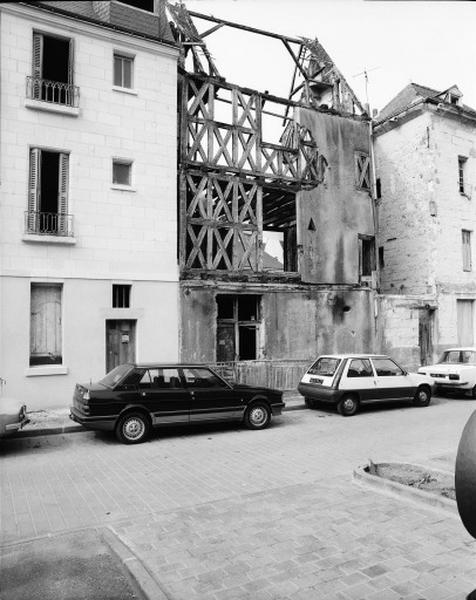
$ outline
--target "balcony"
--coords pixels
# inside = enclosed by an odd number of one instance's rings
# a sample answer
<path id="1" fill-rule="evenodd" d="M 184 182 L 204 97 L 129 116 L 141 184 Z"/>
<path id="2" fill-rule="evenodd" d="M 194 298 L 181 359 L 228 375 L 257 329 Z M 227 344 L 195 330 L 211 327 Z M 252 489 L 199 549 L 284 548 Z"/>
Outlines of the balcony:
<path id="1" fill-rule="evenodd" d="M 26 76 L 26 97 L 25 104 L 27 108 L 32 108 L 76 116 L 79 114 L 79 87 L 71 84 L 39 78 L 31 76 Z"/>
<path id="2" fill-rule="evenodd" d="M 24 222 L 25 224 L 23 240 L 28 242 L 37 241 L 68 244 L 75 244 L 73 228 L 73 215 L 56 213 L 29 211 L 25 211 L 24 216 Z"/>

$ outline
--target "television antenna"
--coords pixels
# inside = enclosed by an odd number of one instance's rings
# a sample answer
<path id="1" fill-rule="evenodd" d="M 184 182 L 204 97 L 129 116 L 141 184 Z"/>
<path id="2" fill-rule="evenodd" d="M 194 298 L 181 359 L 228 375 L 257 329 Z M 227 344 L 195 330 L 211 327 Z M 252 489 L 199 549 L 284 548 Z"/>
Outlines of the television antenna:
<path id="1" fill-rule="evenodd" d="M 365 84 L 365 91 L 366 103 L 369 107 L 370 106 L 368 93 L 368 84 L 369 80 L 368 73 L 382 68 L 379 66 L 369 69 L 365 69 L 361 72 L 354 75 L 353 74 L 354 79 L 355 77 L 364 76 Z"/>

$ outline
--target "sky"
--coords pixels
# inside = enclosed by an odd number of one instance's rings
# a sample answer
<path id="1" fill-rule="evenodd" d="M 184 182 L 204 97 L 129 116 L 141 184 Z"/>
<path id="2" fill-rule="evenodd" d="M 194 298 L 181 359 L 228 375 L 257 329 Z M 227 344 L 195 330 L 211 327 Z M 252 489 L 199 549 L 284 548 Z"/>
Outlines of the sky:
<path id="1" fill-rule="evenodd" d="M 293 37 L 317 38 L 324 47 L 360 100 L 378 111 L 411 81 L 442 91 L 456 84 L 463 94 L 463 103 L 476 109 L 476 2 L 433 0 L 424 1 L 350 0 L 183 0 L 189 10 Z M 220 73 L 227 81 L 284 97 L 288 96 L 293 70 L 291 59 L 282 42 L 235 29 L 223 28 L 205 38 Z M 196 20 L 200 33 L 208 29 L 214 24 Z M 367 86 L 363 72 L 367 72 Z"/>

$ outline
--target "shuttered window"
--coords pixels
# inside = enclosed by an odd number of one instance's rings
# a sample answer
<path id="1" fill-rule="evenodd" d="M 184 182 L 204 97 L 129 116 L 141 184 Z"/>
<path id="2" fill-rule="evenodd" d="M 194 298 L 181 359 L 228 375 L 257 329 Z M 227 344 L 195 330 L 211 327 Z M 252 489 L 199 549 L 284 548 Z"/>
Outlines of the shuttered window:
<path id="1" fill-rule="evenodd" d="M 472 271 L 472 263 L 471 240 L 471 231 L 467 230 L 462 230 L 462 249 L 463 271 Z"/>
<path id="2" fill-rule="evenodd" d="M 54 284 L 32 283 L 31 288 L 30 346 L 30 366 L 53 364 L 62 364 L 62 284 Z"/>
<path id="3" fill-rule="evenodd" d="M 53 152 L 44 149 L 32 148 L 30 152 L 27 227 L 27 232 L 31 233 L 59 235 L 68 235 L 68 219 L 69 159 L 69 153 Z"/>

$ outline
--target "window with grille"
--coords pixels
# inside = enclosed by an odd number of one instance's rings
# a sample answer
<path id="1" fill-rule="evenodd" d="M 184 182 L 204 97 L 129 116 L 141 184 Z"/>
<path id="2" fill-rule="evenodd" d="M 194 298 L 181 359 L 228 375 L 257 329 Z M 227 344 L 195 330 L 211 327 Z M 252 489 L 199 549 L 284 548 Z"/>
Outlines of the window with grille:
<path id="1" fill-rule="evenodd" d="M 113 284 L 112 289 L 112 304 L 113 308 L 130 308 L 130 301 L 131 285 L 117 284 Z"/>
<path id="2" fill-rule="evenodd" d="M 62 364 L 62 284 L 31 283 L 31 292 L 30 339 L 30 366 L 54 364 Z"/>
<path id="3" fill-rule="evenodd" d="M 459 191 L 461 194 L 465 194 L 465 171 L 467 160 L 467 158 L 459 155 L 458 160 L 458 183 Z"/>
<path id="4" fill-rule="evenodd" d="M 133 86 L 133 70 L 134 58 L 117 53 L 114 54 L 113 82 L 114 86 L 131 89 Z"/>
<path id="5" fill-rule="evenodd" d="M 358 189 L 370 191 L 371 186 L 370 179 L 370 162 L 369 155 L 358 151 L 355 155 L 355 170 L 356 186 Z"/>
<path id="6" fill-rule="evenodd" d="M 112 183 L 115 185 L 131 186 L 132 178 L 132 161 L 130 161 L 119 159 L 113 159 L 112 172 Z"/>
<path id="7" fill-rule="evenodd" d="M 463 271 L 472 271 L 472 261 L 471 240 L 471 236 L 472 232 L 468 230 L 462 230 L 462 249 Z"/>
<path id="8" fill-rule="evenodd" d="M 32 76 L 27 79 L 29 94 L 32 99 L 72 106 L 76 105 L 77 95 L 73 83 L 73 43 L 72 39 L 48 35 L 38 32 L 33 32 L 32 55 Z"/>
<path id="9" fill-rule="evenodd" d="M 30 152 L 28 206 L 26 216 L 26 233 L 53 235 L 72 235 L 71 218 L 68 214 L 69 161 L 69 154 L 37 148 L 32 148 Z"/>

